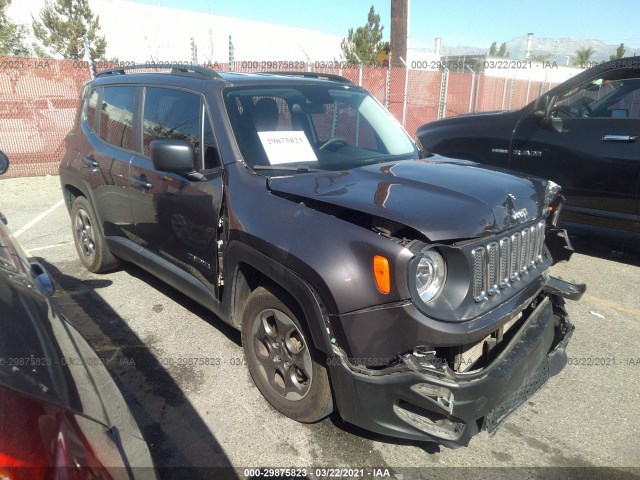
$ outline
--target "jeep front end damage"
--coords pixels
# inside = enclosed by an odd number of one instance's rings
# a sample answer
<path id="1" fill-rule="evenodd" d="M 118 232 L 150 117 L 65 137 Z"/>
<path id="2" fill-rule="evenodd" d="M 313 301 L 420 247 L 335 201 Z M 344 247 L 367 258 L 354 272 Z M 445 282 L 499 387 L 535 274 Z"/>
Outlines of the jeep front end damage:
<path id="1" fill-rule="evenodd" d="M 471 436 L 483 429 L 493 435 L 505 419 L 529 398 L 552 376 L 562 370 L 566 363 L 565 349 L 574 329 L 567 317 L 563 298 L 578 300 L 586 287 L 548 276 L 548 269 L 556 260 L 545 242 L 545 234 L 552 236 L 551 247 L 556 255 L 568 257 L 572 252 L 565 233 L 540 220 L 528 225 L 517 226 L 494 237 L 455 244 L 426 246 L 421 241 L 406 245 L 415 255 L 408 273 L 416 278 L 412 301 L 385 305 L 331 318 L 335 333 L 339 332 L 330 369 L 332 377 L 340 386 L 335 395 L 344 420 L 374 431 L 400 437 L 435 441 L 450 447 L 467 445 Z M 456 281 L 459 288 L 451 290 Z"/>
<path id="2" fill-rule="evenodd" d="M 419 440 L 432 440 L 449 447 L 466 446 L 473 435 L 483 429 L 493 434 L 505 419 L 537 391 L 549 377 L 559 372 L 566 363 L 565 347 L 574 329 L 562 309 L 560 300 L 541 293 L 527 308 L 496 331 L 473 345 L 455 346 L 419 346 L 400 356 L 387 367 L 377 369 L 356 364 L 342 352 L 336 349 L 338 361 L 328 362 L 332 376 L 341 387 L 335 394 L 343 419 L 360 426 L 384 434 Z"/>

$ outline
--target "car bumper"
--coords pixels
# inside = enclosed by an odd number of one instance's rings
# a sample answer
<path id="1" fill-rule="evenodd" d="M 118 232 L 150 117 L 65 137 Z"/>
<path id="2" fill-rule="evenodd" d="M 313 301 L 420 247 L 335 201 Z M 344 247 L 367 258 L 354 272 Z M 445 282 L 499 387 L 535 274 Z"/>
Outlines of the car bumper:
<path id="1" fill-rule="evenodd" d="M 544 295 L 537 307 L 530 313 L 518 331 L 495 360 L 482 370 L 468 373 L 456 373 L 449 369 L 423 368 L 419 369 L 406 367 L 364 371 L 353 366 L 346 358 L 331 362 L 329 366 L 338 408 L 344 420 L 374 432 L 407 439 L 434 441 L 450 447 L 466 446 L 473 435 L 483 429 L 493 434 L 504 420 L 530 397 L 553 375 L 559 372 L 566 364 L 565 347 L 575 327 L 565 319 L 555 316 L 550 298 Z"/>

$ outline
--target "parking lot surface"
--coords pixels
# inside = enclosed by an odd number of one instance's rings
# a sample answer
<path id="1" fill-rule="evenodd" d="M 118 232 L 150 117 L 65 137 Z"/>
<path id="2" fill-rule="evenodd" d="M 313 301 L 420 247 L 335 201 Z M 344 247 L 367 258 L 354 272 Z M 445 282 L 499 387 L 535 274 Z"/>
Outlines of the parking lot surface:
<path id="1" fill-rule="evenodd" d="M 289 420 L 270 407 L 254 386 L 244 363 L 240 334 L 195 303 L 135 266 L 127 265 L 112 273 L 97 275 L 87 272 L 78 259 L 72 240 L 69 217 L 63 203 L 57 176 L 0 179 L 0 209 L 20 243 L 48 269 L 58 289 L 55 296 L 71 321 L 102 358 L 126 397 L 163 477 L 177 476 L 175 467 L 208 467 L 184 474 L 189 478 L 212 475 L 213 467 L 234 467 L 238 478 L 245 478 L 245 469 L 263 467 L 305 467 L 308 478 L 331 475 L 327 469 L 338 467 L 363 468 L 361 477 L 388 476 L 399 480 L 417 478 L 579 478 L 618 479 L 640 478 L 640 348 L 640 249 L 637 235 L 612 235 L 577 228 L 572 238 L 578 251 L 569 263 L 553 266 L 553 274 L 588 284 L 587 294 L 581 301 L 566 303 L 576 331 L 568 347 L 569 365 L 509 419 L 493 438 L 484 433 L 473 438 L 469 447 L 452 450 L 428 444 L 381 437 L 342 423 L 337 414 L 317 424 L 305 425 Z"/>

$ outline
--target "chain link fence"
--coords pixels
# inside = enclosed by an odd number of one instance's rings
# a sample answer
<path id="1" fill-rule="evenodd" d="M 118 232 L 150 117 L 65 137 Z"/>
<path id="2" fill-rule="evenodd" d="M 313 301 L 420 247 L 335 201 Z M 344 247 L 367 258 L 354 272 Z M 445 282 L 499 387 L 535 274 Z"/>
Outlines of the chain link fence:
<path id="1" fill-rule="evenodd" d="M 281 71 L 312 71 L 342 75 L 365 88 L 385 106 L 412 136 L 420 125 L 437 119 L 475 112 L 520 108 L 533 100 L 553 86 L 547 82 L 485 76 L 472 71 L 422 70 L 399 68 L 346 66 L 339 62 L 287 62 L 235 61 L 233 67 L 238 72 Z M 64 138 L 73 126 L 79 94 L 83 84 L 90 80 L 91 74 L 88 62 L 82 61 L 0 57 L 0 149 L 9 156 L 11 163 L 7 176 L 17 177 L 56 174 L 58 165 L 64 153 Z M 229 64 L 218 63 L 209 65 L 219 71 L 230 71 Z M 118 66 L 107 64 L 103 67 Z"/>

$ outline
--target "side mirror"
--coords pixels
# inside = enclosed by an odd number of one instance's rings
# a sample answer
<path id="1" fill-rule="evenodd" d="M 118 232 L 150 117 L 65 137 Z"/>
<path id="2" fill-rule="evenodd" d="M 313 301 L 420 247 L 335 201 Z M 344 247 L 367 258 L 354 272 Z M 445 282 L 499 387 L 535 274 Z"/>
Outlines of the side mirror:
<path id="1" fill-rule="evenodd" d="M 547 95 L 543 95 L 536 100 L 534 104 L 533 115 L 538 121 L 541 127 L 550 130 L 555 131 L 558 133 L 562 133 L 563 129 L 563 122 L 561 118 L 552 115 L 552 109 L 555 101 L 555 97 L 551 98 Z"/>
<path id="2" fill-rule="evenodd" d="M 558 133 L 562 133 L 563 129 L 563 122 L 561 118 L 552 116 L 544 116 L 540 121 L 541 127 L 551 130 L 555 131 Z"/>
<path id="3" fill-rule="evenodd" d="M 542 95 L 536 99 L 534 103 L 533 114 L 536 118 L 541 119 L 548 115 L 549 105 L 550 104 L 548 95 Z"/>
<path id="4" fill-rule="evenodd" d="M 7 156 L 1 151 L 0 152 L 0 175 L 4 174 L 8 169 L 9 165 L 9 160 Z"/>
<path id="5" fill-rule="evenodd" d="M 150 143 L 150 155 L 152 164 L 156 170 L 175 173 L 188 179 L 194 181 L 199 181 L 205 177 L 195 170 L 195 151 L 193 147 L 189 142 L 182 140 L 155 140 Z"/>
<path id="6" fill-rule="evenodd" d="M 34 274 L 34 278 L 35 282 L 38 286 L 42 292 L 49 296 L 53 295 L 55 292 L 55 287 L 51 278 L 44 268 L 40 263 L 36 262 L 32 262 L 31 267 Z"/>

